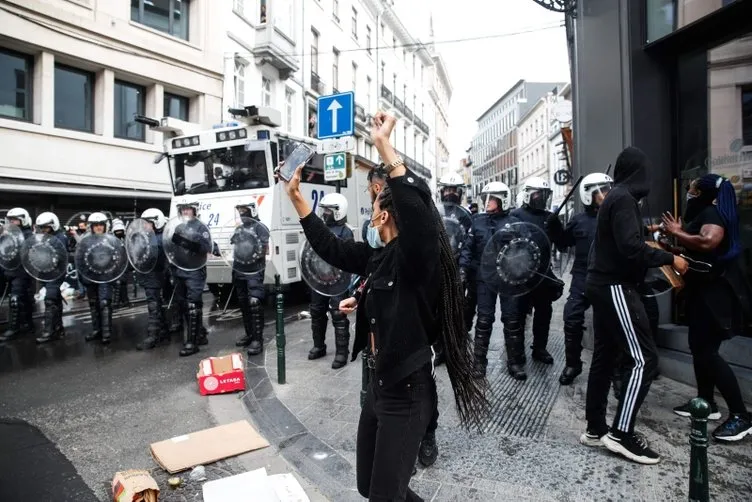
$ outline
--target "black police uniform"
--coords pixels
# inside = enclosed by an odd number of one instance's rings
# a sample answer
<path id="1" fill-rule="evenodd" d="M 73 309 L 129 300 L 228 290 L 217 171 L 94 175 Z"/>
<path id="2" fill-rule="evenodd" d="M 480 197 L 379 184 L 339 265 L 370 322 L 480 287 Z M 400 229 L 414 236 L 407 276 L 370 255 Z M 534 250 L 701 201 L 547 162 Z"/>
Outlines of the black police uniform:
<path id="1" fill-rule="evenodd" d="M 61 277 L 53 281 L 46 282 L 42 282 L 45 289 L 45 297 L 44 301 L 45 307 L 44 326 L 44 330 L 41 336 L 36 339 L 36 342 L 41 344 L 56 340 L 65 335 L 62 318 L 62 295 L 60 291 L 60 287 L 64 281 L 65 276 L 64 273 Z M 54 238 L 58 239 L 67 251 L 67 237 L 63 231 L 59 230 L 50 235 Z"/>
<path id="2" fill-rule="evenodd" d="M 206 281 L 207 272 L 205 266 L 197 270 L 184 270 L 173 265 L 170 267 L 175 287 L 175 300 L 180 309 L 182 314 L 186 316 L 186 325 L 183 331 L 183 347 L 180 352 L 180 356 L 188 356 L 198 352 L 198 345 L 205 345 L 209 342 L 202 330 L 203 303 L 202 296 Z M 174 244 L 189 254 L 207 254 L 212 251 L 210 239 L 203 236 L 198 232 L 188 231 L 190 232 L 181 231 L 181 227 L 202 224 L 195 218 L 182 223 L 176 228 L 172 238 Z M 185 235 L 192 235 L 195 240 L 186 240 Z"/>
<path id="3" fill-rule="evenodd" d="M 481 256 L 488 241 L 496 232 L 506 225 L 520 221 L 508 212 L 499 211 L 491 213 L 478 213 L 473 219 L 471 230 L 467 236 L 460 255 L 460 270 L 464 280 L 471 275 L 477 276 Z M 477 377 L 484 377 L 488 363 L 487 355 L 496 309 L 497 291 L 490 285 L 477 278 L 477 303 L 478 317 L 475 328 L 474 353 L 474 372 Z M 524 356 L 524 349 L 519 355 L 514 349 L 520 344 L 516 342 L 517 337 L 524 343 L 523 333 L 520 327 L 514 324 L 517 318 L 508 316 L 510 299 L 500 297 L 502 317 L 508 360 L 511 361 Z"/>
<path id="4" fill-rule="evenodd" d="M 233 280 L 244 325 L 244 336 L 237 340 L 236 346 L 249 346 L 247 353 L 251 355 L 259 355 L 263 350 L 264 309 L 265 291 L 264 284 L 265 268 L 261 270 L 252 274 L 243 274 L 233 270 Z M 249 226 L 253 225 L 251 220 L 258 221 L 245 216 L 243 226 Z M 235 244 L 235 240 L 243 234 L 236 233 L 231 239 L 231 244 Z M 262 242 L 263 247 L 268 246 L 268 242 Z"/>
<path id="5" fill-rule="evenodd" d="M 553 361 L 546 348 L 549 336 L 549 331 L 553 310 L 552 303 L 563 295 L 563 282 L 558 279 L 549 265 L 545 278 L 533 291 L 516 299 L 517 316 L 524 332 L 524 326 L 527 313 L 532 305 L 534 307 L 532 358 L 550 365 Z M 527 205 L 513 210 L 511 214 L 520 220 L 534 225 L 546 232 L 547 220 L 552 215 L 551 211 L 534 209 Z M 553 245 L 558 245 L 556 236 L 549 235 Z"/>
<path id="6" fill-rule="evenodd" d="M 133 272 L 132 266 L 128 263 L 126 270 L 122 276 L 111 284 L 112 290 L 112 308 L 116 309 L 121 308 L 130 308 L 130 300 L 128 294 L 128 278 Z M 113 234 L 124 242 L 125 235 Z"/>
<path id="7" fill-rule="evenodd" d="M 7 282 L 2 291 L 7 287 L 9 298 L 9 315 L 8 328 L 0 337 L 0 341 L 8 341 L 14 339 L 20 334 L 28 331 L 33 332 L 34 327 L 32 318 L 34 305 L 33 288 L 33 283 L 32 279 L 21 265 L 16 270 L 4 270 L 2 274 Z M 25 239 L 29 238 L 33 233 L 31 229 L 27 227 L 20 227 Z"/>
<path id="8" fill-rule="evenodd" d="M 346 298 L 347 294 L 331 297 L 322 295 L 312 290 L 310 306 L 312 336 L 314 345 L 309 352 L 308 359 L 312 360 L 326 356 L 326 347 L 325 342 L 328 319 L 327 312 L 331 313 L 333 328 L 334 326 L 336 351 L 332 369 L 338 369 L 346 365 L 349 352 L 349 343 L 350 335 L 347 315 L 339 311 L 339 303 Z M 327 223 L 328 229 L 338 238 L 345 241 L 354 241 L 353 231 L 343 221 L 337 222 L 333 220 Z"/>
<path id="9" fill-rule="evenodd" d="M 91 333 L 85 336 L 85 341 L 90 341 L 101 338 L 102 343 L 106 344 L 110 342 L 111 335 L 112 315 L 112 297 L 113 283 L 95 283 L 82 278 L 82 281 L 85 286 L 89 303 L 91 319 L 92 329 Z"/>
<path id="10" fill-rule="evenodd" d="M 136 278 L 139 284 L 144 290 L 147 306 L 148 317 L 147 326 L 147 335 L 137 346 L 137 350 L 147 350 L 155 347 L 161 341 L 170 340 L 163 307 L 163 296 L 162 291 L 167 273 L 167 260 L 163 248 L 163 235 L 161 230 L 156 230 L 152 238 L 156 243 L 158 251 L 158 258 L 153 270 L 147 273 L 136 272 Z"/>

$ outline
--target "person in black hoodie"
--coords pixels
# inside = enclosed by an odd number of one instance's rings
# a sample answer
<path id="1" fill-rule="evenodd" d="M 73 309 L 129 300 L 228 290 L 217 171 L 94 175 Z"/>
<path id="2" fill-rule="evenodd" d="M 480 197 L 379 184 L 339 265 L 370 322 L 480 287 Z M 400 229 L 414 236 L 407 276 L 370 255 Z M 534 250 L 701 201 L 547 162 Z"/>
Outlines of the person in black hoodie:
<path id="1" fill-rule="evenodd" d="M 666 251 L 646 245 L 638 201 L 648 195 L 650 188 L 648 157 L 640 150 L 629 146 L 620 153 L 615 163 L 614 176 L 615 185 L 606 197 L 598 212 L 594 242 L 591 248 L 586 285 L 586 296 L 592 305 L 594 320 L 594 347 L 587 388 L 586 405 L 587 430 L 579 439 L 587 446 L 603 445 L 610 450 L 638 463 L 657 464 L 661 457 L 651 449 L 644 438 L 634 432 L 635 418 L 648 391 L 657 367 L 657 351 L 643 303 L 637 288 L 644 278 L 647 269 L 671 264 L 681 275 L 687 271 L 687 261 Z M 623 364 L 622 393 L 610 432 L 606 422 L 606 409 L 611 377 L 617 359 Z"/>

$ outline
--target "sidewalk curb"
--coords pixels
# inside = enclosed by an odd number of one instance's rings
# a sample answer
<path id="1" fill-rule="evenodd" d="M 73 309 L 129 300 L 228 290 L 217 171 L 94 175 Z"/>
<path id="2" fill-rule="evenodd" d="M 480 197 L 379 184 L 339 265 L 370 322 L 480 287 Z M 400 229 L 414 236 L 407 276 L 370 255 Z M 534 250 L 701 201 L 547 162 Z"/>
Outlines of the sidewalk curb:
<path id="1" fill-rule="evenodd" d="M 259 431 L 279 452 L 291 465 L 326 497 L 331 500 L 363 500 L 352 488 L 341 483 L 342 479 L 355 475 L 352 465 L 335 450 L 310 432 L 286 406 L 277 397 L 272 384 L 272 377 L 268 374 L 265 362 L 267 354 L 271 356 L 276 354 L 274 339 L 275 334 L 266 339 L 262 365 L 257 364 L 249 357 L 246 369 L 246 386 L 248 390 L 243 396 L 243 403 Z M 298 314 L 285 317 L 285 323 L 308 320 Z"/>

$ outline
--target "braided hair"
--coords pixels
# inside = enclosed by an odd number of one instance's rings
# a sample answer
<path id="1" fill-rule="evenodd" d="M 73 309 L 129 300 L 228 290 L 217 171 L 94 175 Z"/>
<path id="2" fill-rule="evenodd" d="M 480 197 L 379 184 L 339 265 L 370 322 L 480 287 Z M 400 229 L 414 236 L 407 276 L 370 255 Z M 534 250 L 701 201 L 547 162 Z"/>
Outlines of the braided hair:
<path id="1" fill-rule="evenodd" d="M 455 255 L 453 251 L 441 217 L 436 207 L 432 205 L 434 224 L 439 230 L 438 240 L 439 256 L 440 286 L 439 304 L 436 312 L 439 332 L 437 341 L 444 350 L 447 372 L 451 382 L 460 423 L 467 428 L 474 426 L 481 432 L 483 423 L 489 412 L 490 406 L 486 393 L 488 386 L 487 379 L 475 379 L 472 373 L 473 357 L 470 342 L 465 329 L 464 316 L 464 298 Z M 394 214 L 394 209 L 391 190 L 387 184 L 377 197 L 381 210 L 389 210 L 390 214 Z"/>
<path id="2" fill-rule="evenodd" d="M 739 223 L 739 218 L 737 212 L 737 202 L 735 189 L 729 181 L 716 174 L 707 174 L 696 180 L 696 187 L 701 191 L 703 198 L 716 201 L 716 208 L 723 221 L 728 241 L 728 249 L 723 255 L 719 257 L 719 260 L 724 261 L 730 260 L 738 256 L 741 251 L 741 243 Z"/>

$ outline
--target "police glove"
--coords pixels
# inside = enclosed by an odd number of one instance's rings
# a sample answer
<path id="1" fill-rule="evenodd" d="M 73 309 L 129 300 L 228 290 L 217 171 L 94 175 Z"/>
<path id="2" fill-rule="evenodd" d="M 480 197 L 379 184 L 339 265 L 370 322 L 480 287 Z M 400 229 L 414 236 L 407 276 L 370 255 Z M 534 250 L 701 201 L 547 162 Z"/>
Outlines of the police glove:
<path id="1" fill-rule="evenodd" d="M 465 268 L 460 268 L 459 273 L 461 282 L 464 288 L 467 284 L 467 272 Z"/>
<path id="2" fill-rule="evenodd" d="M 552 214 L 548 216 L 545 224 L 546 226 L 546 230 L 549 231 L 557 232 L 562 230 L 562 224 L 557 215 L 556 214 Z"/>

